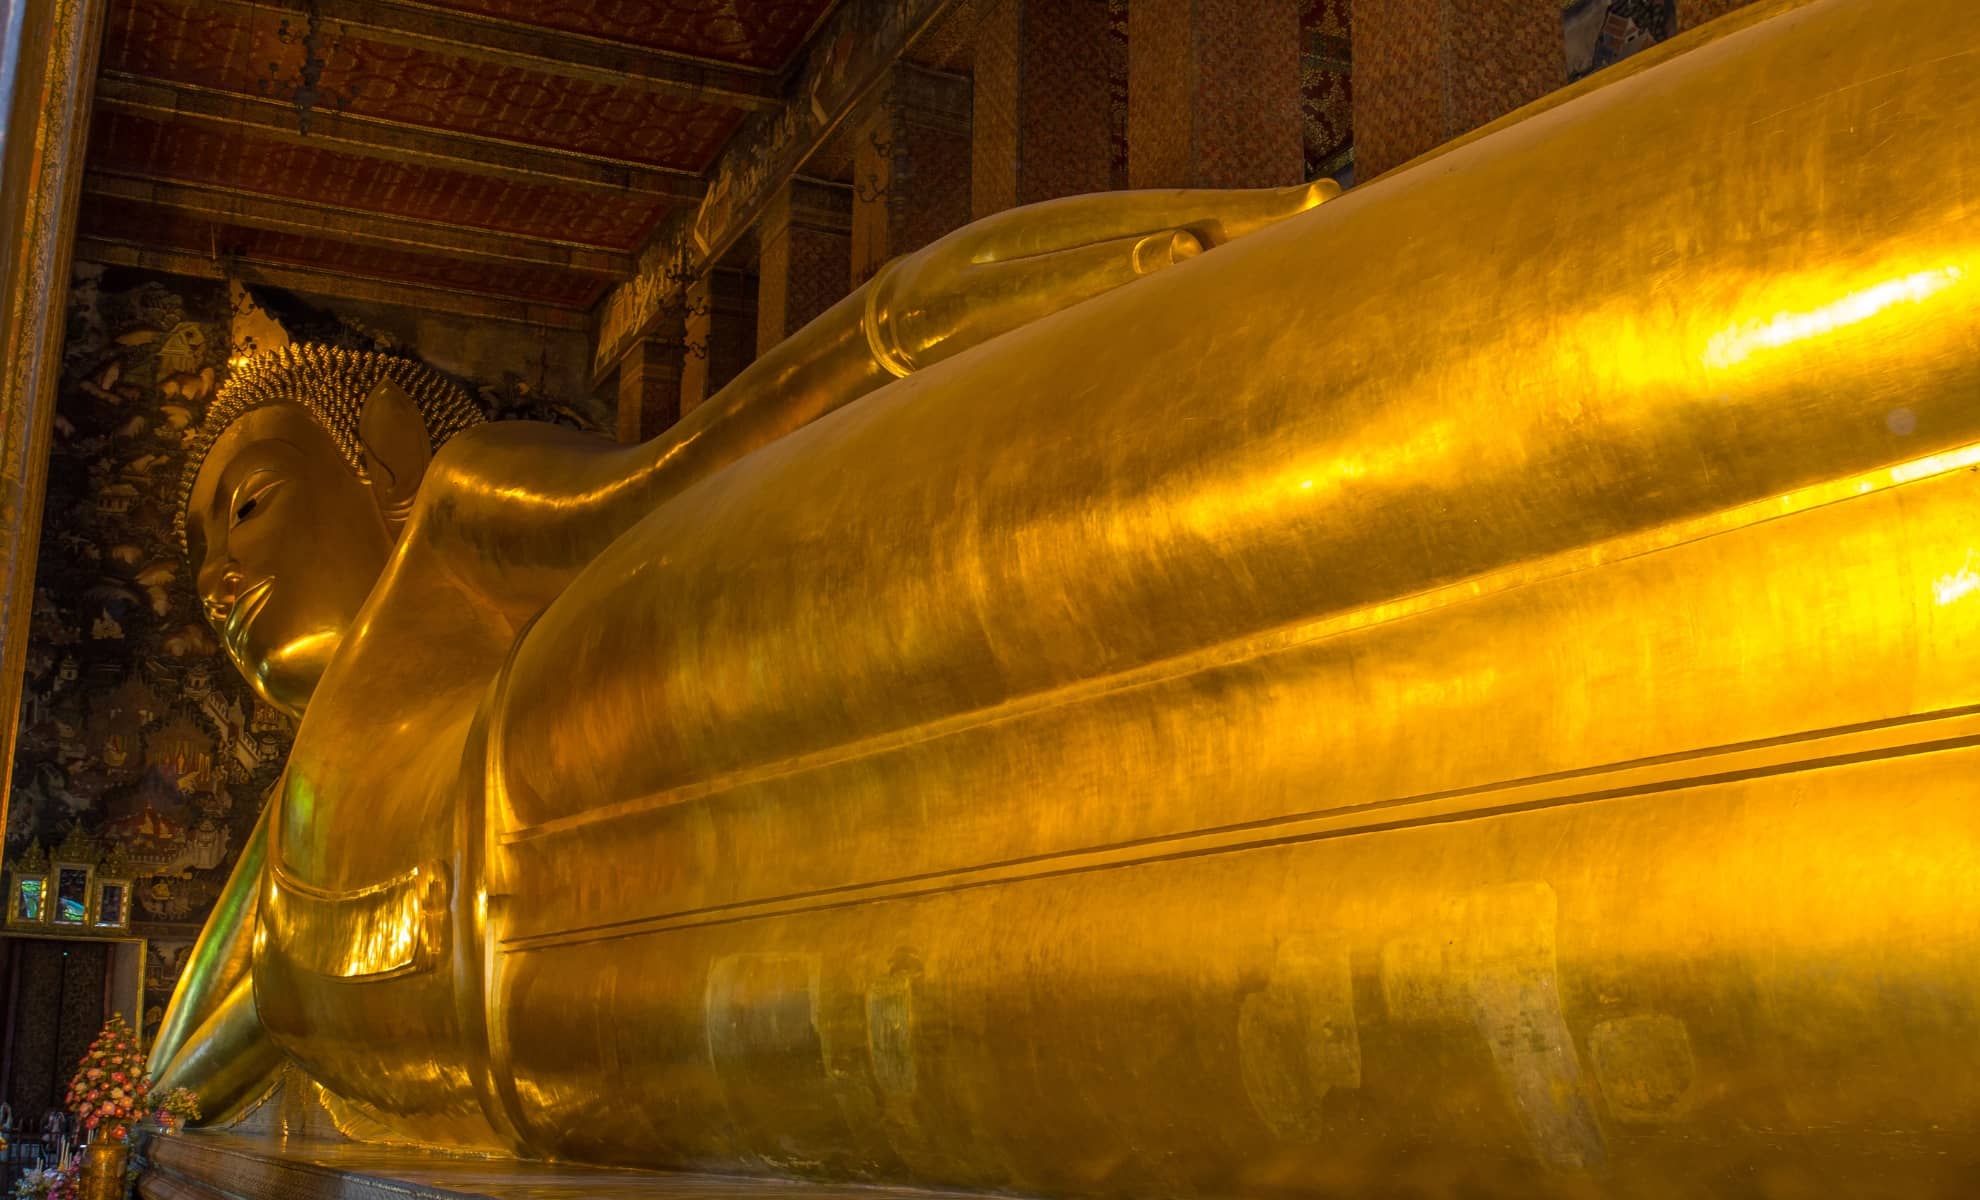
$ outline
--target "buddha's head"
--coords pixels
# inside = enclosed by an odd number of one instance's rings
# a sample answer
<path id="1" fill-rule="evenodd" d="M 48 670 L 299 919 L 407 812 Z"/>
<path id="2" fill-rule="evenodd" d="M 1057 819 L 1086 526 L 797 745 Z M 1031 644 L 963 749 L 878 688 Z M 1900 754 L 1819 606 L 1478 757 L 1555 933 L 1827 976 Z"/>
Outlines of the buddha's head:
<path id="1" fill-rule="evenodd" d="M 399 357 L 310 345 L 295 345 L 245 362 L 222 388 L 193 437 L 181 491 L 182 539 L 205 613 L 233 663 L 265 701 L 298 717 L 383 569 L 433 453 L 448 437 L 482 419 L 478 409 L 458 387 L 419 363 Z"/>

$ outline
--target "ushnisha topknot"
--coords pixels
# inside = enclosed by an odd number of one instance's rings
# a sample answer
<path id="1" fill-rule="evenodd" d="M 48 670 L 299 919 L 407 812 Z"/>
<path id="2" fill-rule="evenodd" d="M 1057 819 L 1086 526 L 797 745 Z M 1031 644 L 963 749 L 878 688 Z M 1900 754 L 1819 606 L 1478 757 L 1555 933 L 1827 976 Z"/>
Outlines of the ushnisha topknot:
<path id="1" fill-rule="evenodd" d="M 411 398 L 424 421 L 434 450 L 458 432 L 486 419 L 480 409 L 459 386 L 417 360 L 386 354 L 312 344 L 291 344 L 273 352 L 254 356 L 237 368 L 215 397 L 190 441 L 175 508 L 174 528 L 182 554 L 190 554 L 186 530 L 187 507 L 197 475 L 217 439 L 239 418 L 257 409 L 281 403 L 295 403 L 311 414 L 327 431 L 348 465 L 362 478 L 365 474 L 358 430 L 363 405 L 372 388 L 382 379 L 391 379 Z"/>

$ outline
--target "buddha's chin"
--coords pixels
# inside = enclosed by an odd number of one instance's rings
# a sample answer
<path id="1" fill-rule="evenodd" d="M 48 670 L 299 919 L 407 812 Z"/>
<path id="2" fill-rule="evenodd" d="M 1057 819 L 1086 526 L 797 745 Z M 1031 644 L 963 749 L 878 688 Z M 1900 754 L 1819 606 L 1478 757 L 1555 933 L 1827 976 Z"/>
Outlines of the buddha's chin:
<path id="1" fill-rule="evenodd" d="M 298 721 L 330 662 L 341 639 L 333 633 L 323 633 L 293 640 L 255 655 L 251 663 L 240 663 L 256 694 L 263 700 Z"/>

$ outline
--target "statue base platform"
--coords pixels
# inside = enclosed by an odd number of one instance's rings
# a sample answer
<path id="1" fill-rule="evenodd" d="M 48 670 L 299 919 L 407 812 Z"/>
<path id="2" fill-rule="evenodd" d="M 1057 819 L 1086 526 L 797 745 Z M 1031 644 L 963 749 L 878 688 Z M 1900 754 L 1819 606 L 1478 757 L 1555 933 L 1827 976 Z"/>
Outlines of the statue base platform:
<path id="1" fill-rule="evenodd" d="M 153 1138 L 146 1148 L 149 1166 L 137 1189 L 143 1200 L 563 1200 L 593 1197 L 666 1200 L 914 1200 L 918 1197 L 955 1197 L 949 1194 L 723 1176 L 616 1169 L 456 1155 L 399 1146 L 286 1138 L 267 1133 L 187 1133 Z"/>

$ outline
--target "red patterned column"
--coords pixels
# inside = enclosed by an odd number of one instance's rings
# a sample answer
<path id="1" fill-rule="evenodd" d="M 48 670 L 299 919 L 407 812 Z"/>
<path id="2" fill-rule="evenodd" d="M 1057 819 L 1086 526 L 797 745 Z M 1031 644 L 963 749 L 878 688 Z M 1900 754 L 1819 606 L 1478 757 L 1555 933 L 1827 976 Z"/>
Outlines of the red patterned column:
<path id="1" fill-rule="evenodd" d="M 855 133 L 851 245 L 853 286 L 863 283 L 889 258 L 913 251 L 970 221 L 970 80 L 902 62 L 893 67 Z"/>
<path id="2" fill-rule="evenodd" d="M 1568 81 L 1559 0 L 1363 0 L 1354 9 L 1352 23 L 1356 173 L 1361 180 L 1372 177 L 1559 88 Z"/>
<path id="3" fill-rule="evenodd" d="M 1680 31 L 1689 29 L 1732 12 L 1749 4 L 1753 0 L 1677 0 L 1678 27 Z"/>
<path id="4" fill-rule="evenodd" d="M 1066 195 L 1107 190 L 1113 185 L 1108 68 L 1109 15 L 1106 0 L 978 0 L 974 72 L 971 187 L 973 216 L 981 217 L 1015 206 Z"/>
<path id="5" fill-rule="evenodd" d="M 851 192 L 842 186 L 794 178 L 781 187 L 757 227 L 760 248 L 756 352 L 759 356 L 850 292 L 851 244 L 850 240 Z"/>
<path id="6" fill-rule="evenodd" d="M 632 443 L 651 439 L 676 421 L 681 401 L 684 349 L 679 329 L 670 335 L 654 334 L 635 343 L 622 358 L 618 370 L 616 433 L 618 441 Z"/>
<path id="7" fill-rule="evenodd" d="M 755 278 L 739 271 L 715 269 L 687 288 L 684 321 L 685 354 L 682 361 L 679 413 L 684 417 L 722 388 L 754 359 L 757 330 L 756 305 L 757 287 Z"/>
<path id="8" fill-rule="evenodd" d="M 1130 187 L 1271 187 L 1299 183 L 1304 176 L 1301 112 L 1301 13 L 1299 0 L 1135 0 L 1129 7 L 1128 181 Z"/>

